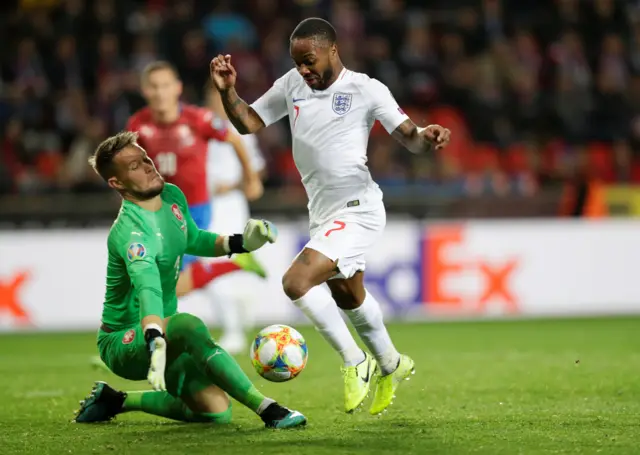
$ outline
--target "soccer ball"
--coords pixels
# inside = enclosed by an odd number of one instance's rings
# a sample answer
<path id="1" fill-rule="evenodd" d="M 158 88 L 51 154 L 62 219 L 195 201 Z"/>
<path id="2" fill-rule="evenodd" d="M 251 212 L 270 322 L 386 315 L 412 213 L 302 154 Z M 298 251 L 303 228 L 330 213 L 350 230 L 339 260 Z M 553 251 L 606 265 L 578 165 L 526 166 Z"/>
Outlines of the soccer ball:
<path id="1" fill-rule="evenodd" d="M 272 325 L 260 330 L 251 346 L 250 355 L 253 366 L 262 377 L 273 382 L 283 382 L 293 379 L 305 368 L 308 357 L 308 351 L 306 342 L 301 334 L 293 328 L 285 325 Z"/>

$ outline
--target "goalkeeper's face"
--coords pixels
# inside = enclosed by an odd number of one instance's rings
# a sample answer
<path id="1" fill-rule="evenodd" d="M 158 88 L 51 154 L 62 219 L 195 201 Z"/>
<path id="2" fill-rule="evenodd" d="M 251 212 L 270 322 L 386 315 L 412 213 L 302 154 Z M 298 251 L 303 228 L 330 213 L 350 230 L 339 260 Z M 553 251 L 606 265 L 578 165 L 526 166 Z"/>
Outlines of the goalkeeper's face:
<path id="1" fill-rule="evenodd" d="M 115 174 L 109 181 L 110 186 L 122 193 L 123 195 L 128 194 L 134 199 L 140 201 L 148 200 L 159 195 L 163 190 L 165 182 L 156 169 L 154 163 L 149 157 L 144 149 L 137 145 L 127 147 L 118 153 L 113 159 Z"/>

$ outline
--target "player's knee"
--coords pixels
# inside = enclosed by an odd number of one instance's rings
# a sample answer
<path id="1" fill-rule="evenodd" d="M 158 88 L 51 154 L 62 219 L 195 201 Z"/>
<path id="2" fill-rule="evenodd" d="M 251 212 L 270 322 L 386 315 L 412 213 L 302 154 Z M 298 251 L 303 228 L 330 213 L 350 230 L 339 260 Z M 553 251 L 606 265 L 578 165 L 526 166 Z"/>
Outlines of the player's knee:
<path id="1" fill-rule="evenodd" d="M 206 330 L 206 327 L 202 320 L 192 314 L 186 313 L 178 313 L 170 318 L 166 327 L 166 338 L 169 343 L 177 343 L 184 342 L 189 337 L 197 333 L 203 328 Z"/>
<path id="2" fill-rule="evenodd" d="M 351 310 L 359 307 L 362 303 L 367 292 L 351 283 L 347 280 L 331 280 L 328 284 L 333 298 L 339 308 L 346 310 Z"/>
<path id="3" fill-rule="evenodd" d="M 303 276 L 295 272 L 287 271 L 284 275 L 282 281 L 283 290 L 290 299 L 294 301 L 301 298 L 311 289 L 312 285 L 310 281 Z"/>
<path id="4" fill-rule="evenodd" d="M 347 288 L 343 289 L 331 290 L 332 296 L 338 307 L 345 310 L 349 310 L 354 309 L 359 307 L 362 303 L 353 292 Z"/>

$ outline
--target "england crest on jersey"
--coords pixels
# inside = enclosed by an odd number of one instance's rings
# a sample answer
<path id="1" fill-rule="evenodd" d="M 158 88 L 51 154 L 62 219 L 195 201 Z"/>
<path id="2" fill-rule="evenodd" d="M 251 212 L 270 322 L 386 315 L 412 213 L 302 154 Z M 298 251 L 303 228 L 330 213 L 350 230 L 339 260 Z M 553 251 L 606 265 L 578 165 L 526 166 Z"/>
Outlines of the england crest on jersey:
<path id="1" fill-rule="evenodd" d="M 332 108 L 334 112 L 340 115 L 344 115 L 350 110 L 352 102 L 352 94 L 340 93 L 334 93 L 333 96 Z"/>

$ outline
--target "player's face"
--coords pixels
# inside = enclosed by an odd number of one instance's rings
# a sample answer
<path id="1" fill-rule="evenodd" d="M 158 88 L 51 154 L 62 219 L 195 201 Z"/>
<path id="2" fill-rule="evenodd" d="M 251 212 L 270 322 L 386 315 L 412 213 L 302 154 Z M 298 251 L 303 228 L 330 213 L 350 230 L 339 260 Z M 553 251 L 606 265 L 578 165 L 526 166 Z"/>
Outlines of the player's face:
<path id="1" fill-rule="evenodd" d="M 182 91 L 182 84 L 175 74 L 170 69 L 159 69 L 148 74 L 142 83 L 142 92 L 149 106 L 153 111 L 166 112 L 176 108 L 179 102 Z"/>
<path id="2" fill-rule="evenodd" d="M 334 69 L 338 61 L 337 54 L 337 48 L 335 44 L 331 44 L 324 40 L 312 37 L 311 38 L 295 39 L 290 43 L 290 53 L 300 74 L 304 79 L 308 86 L 316 90 L 322 90 L 327 88 L 335 73 Z"/>
<path id="3" fill-rule="evenodd" d="M 114 158 L 114 163 L 116 171 L 116 175 L 109 180 L 109 185 L 122 193 L 131 195 L 135 200 L 142 201 L 151 199 L 161 193 L 164 187 L 164 181 L 156 169 L 154 164 L 142 147 L 136 145 L 128 147 L 119 152 Z"/>

